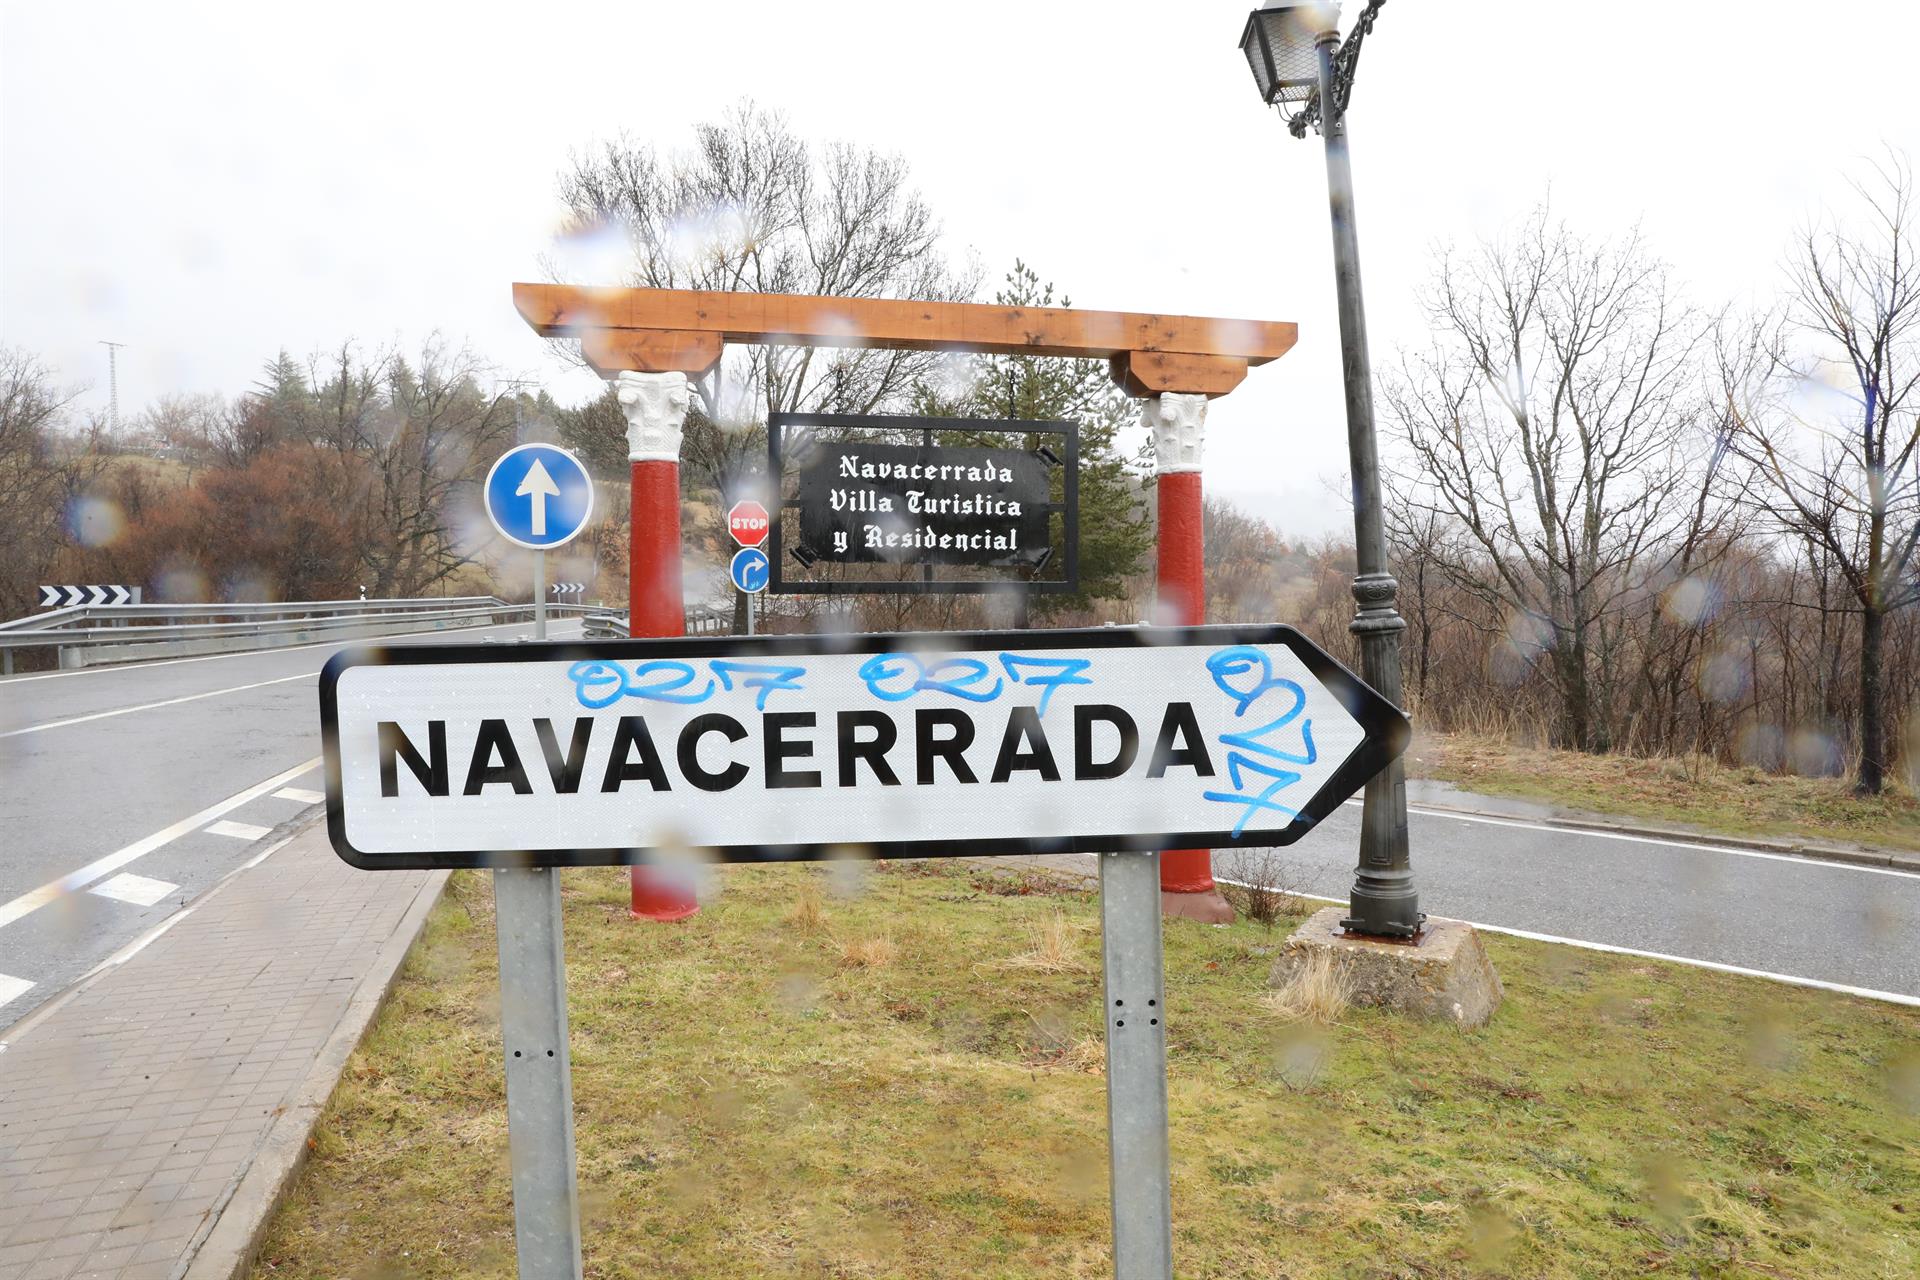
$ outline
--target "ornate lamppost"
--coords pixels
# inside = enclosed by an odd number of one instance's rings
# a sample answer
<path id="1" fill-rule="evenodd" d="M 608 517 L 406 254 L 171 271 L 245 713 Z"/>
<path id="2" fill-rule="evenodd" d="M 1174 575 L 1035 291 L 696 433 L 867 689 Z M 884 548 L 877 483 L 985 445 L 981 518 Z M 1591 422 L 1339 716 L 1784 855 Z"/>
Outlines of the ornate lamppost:
<path id="1" fill-rule="evenodd" d="M 1352 588 L 1358 609 L 1349 629 L 1359 637 L 1365 681 L 1398 706 L 1402 701 L 1400 634 L 1406 626 L 1394 605 L 1397 584 L 1388 572 L 1370 367 L 1361 284 L 1346 117 L 1363 40 L 1371 31 L 1384 0 L 1369 0 L 1344 43 L 1338 35 L 1339 5 L 1315 0 L 1270 0 L 1249 15 L 1240 43 L 1264 102 L 1278 107 L 1295 139 L 1315 127 L 1324 139 L 1332 227 L 1355 528 L 1357 572 Z M 1404 766 L 1398 759 L 1366 785 L 1359 856 L 1346 930 L 1381 937 L 1414 937 L 1423 923 L 1410 869 Z"/>

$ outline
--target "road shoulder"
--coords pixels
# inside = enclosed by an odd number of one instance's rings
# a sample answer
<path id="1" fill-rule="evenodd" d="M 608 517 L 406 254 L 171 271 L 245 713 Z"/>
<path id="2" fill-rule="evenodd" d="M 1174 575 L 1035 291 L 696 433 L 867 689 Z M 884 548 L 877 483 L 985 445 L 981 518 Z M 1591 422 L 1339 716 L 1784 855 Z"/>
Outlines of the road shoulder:
<path id="1" fill-rule="evenodd" d="M 331 853 L 322 823 L 314 820 L 263 861 L 232 877 L 134 955 L 88 982 L 45 1016 L 12 1031 L 0 1062 L 0 1276 L 226 1277 L 244 1272 L 257 1236 L 306 1152 L 306 1140 L 346 1060 L 374 1017 L 446 881 L 446 873 L 398 872 L 377 876 L 355 872 Z"/>

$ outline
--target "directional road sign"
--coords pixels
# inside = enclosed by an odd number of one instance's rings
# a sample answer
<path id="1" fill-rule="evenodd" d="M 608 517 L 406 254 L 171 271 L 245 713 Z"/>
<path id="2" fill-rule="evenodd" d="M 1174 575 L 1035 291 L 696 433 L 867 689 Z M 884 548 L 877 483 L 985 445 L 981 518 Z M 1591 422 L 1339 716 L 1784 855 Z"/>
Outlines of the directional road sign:
<path id="1" fill-rule="evenodd" d="M 762 503 L 750 499 L 737 502 L 729 509 L 727 520 L 729 532 L 736 542 L 744 547 L 759 547 L 767 538 L 770 527 L 769 513 Z"/>
<path id="2" fill-rule="evenodd" d="M 1297 840 L 1403 750 L 1410 732 L 1405 716 L 1290 626 L 907 635 L 719 637 L 484 647 L 419 645 L 347 650 L 327 662 L 320 684 L 330 838 L 342 858 L 361 869 L 633 863 L 692 848 L 723 861 L 824 858 L 859 849 L 888 857 L 1281 845 Z"/>
<path id="3" fill-rule="evenodd" d="M 48 608 L 83 605 L 121 605 L 138 602 L 140 588 L 121 585 L 40 585 L 39 589 L 39 607 Z"/>
<path id="4" fill-rule="evenodd" d="M 730 563 L 730 577 L 736 589 L 746 593 L 758 593 L 767 590 L 771 576 L 771 566 L 767 553 L 756 547 L 747 547 L 736 552 Z"/>
<path id="5" fill-rule="evenodd" d="M 586 526 L 593 508 L 593 483 L 579 459 L 567 450 L 548 444 L 523 444 L 507 451 L 495 462 L 486 479 L 484 491 L 486 510 L 497 530 L 510 541 L 533 550 L 551 549 L 569 541 Z"/>

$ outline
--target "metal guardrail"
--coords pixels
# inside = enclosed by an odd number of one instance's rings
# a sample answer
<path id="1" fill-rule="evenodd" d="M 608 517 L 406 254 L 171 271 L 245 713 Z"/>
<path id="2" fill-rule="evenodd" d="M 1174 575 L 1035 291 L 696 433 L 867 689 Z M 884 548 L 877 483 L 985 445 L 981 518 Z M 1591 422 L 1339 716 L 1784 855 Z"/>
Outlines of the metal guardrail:
<path id="1" fill-rule="evenodd" d="M 487 596 L 432 599 L 315 601 L 266 603 L 97 605 L 70 606 L 0 624 L 0 673 L 11 674 L 15 650 L 55 648 L 62 669 L 106 663 L 257 649 L 425 630 L 460 629 L 530 619 L 535 606 Z M 547 603 L 549 617 L 581 616 L 593 611 L 588 605 Z"/>
<path id="2" fill-rule="evenodd" d="M 689 635 L 712 634 L 727 634 L 732 628 L 732 612 L 695 604 L 685 609 L 685 631 Z M 584 617 L 583 628 L 585 639 L 629 638 L 629 617 L 623 613 L 589 613 Z"/>

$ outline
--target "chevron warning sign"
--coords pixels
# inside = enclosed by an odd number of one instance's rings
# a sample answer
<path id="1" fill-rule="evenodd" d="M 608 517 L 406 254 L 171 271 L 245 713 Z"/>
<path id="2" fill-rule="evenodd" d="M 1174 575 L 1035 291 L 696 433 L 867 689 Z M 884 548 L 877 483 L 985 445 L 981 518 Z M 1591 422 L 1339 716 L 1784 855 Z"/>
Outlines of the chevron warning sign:
<path id="1" fill-rule="evenodd" d="M 587 586 L 585 582 L 555 582 L 551 588 L 551 593 L 557 596 L 570 594 L 577 595 L 583 594 Z"/>
<path id="2" fill-rule="evenodd" d="M 39 608 L 54 608 L 84 605 L 120 605 L 140 603 L 141 588 L 121 585 L 40 585 L 39 589 Z"/>

